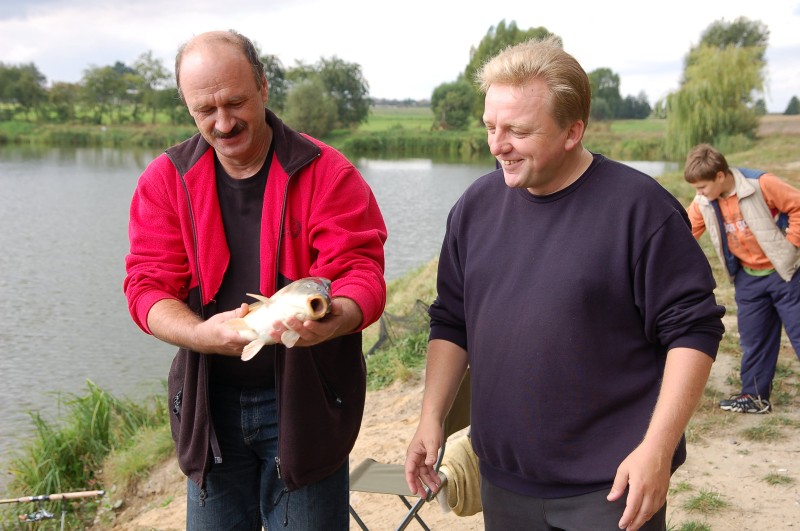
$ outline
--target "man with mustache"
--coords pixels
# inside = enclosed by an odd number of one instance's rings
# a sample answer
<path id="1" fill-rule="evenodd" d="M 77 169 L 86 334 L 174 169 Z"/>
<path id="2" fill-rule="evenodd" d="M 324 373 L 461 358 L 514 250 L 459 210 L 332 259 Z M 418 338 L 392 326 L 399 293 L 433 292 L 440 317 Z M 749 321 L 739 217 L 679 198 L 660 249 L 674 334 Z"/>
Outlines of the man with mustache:
<path id="1" fill-rule="evenodd" d="M 132 318 L 144 331 L 179 347 L 169 375 L 170 420 L 180 465 L 187 477 L 187 530 L 348 529 L 348 457 L 359 431 L 366 391 L 366 373 L 361 348 L 361 330 L 378 319 L 385 305 L 384 259 L 385 225 L 372 192 L 355 167 L 333 148 L 289 128 L 266 107 L 269 86 L 254 43 L 235 31 L 213 31 L 196 36 L 178 50 L 175 67 L 178 90 L 200 132 L 154 160 L 142 174 L 131 203 L 125 289 Z M 332 280 L 331 312 L 319 321 L 275 323 L 275 342 L 288 327 L 301 336 L 294 348 L 267 346 L 249 362 L 239 359 L 247 340 L 222 323 L 247 313 L 248 292 L 269 296 L 292 281 L 312 275 Z"/>

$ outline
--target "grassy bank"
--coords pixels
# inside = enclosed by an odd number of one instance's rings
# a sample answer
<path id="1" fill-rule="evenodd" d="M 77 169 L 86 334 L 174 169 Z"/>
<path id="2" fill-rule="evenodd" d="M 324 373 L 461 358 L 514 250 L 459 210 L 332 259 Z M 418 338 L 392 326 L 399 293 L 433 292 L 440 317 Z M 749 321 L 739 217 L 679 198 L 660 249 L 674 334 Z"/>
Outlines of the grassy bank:
<path id="1" fill-rule="evenodd" d="M 167 405 L 161 395 L 140 403 L 117 399 L 89 382 L 87 396 L 69 396 L 63 400 L 58 422 L 51 422 L 34 413 L 35 436 L 11 462 L 9 494 L 21 496 L 98 488 L 108 493 L 99 505 L 109 514 L 117 501 L 156 464 L 173 451 L 167 423 Z M 417 378 L 424 364 L 426 337 L 424 306 L 431 303 L 435 295 L 435 260 L 389 284 L 385 319 L 365 330 L 365 346 L 368 350 L 382 337 L 388 338 L 367 360 L 370 390 L 380 389 L 394 382 Z M 767 169 L 800 187 L 800 155 L 796 149 L 800 138 L 800 122 L 777 120 L 779 127 L 770 121 L 761 138 L 734 152 L 725 153 L 731 164 Z M 612 124 L 587 138 L 588 147 L 625 159 L 635 158 L 612 154 L 624 152 L 627 134 L 653 141 L 659 131 L 646 131 L 641 128 L 658 128 L 659 124 L 645 122 L 635 124 Z M 708 255 L 718 281 L 717 298 L 727 309 L 726 325 L 728 330 L 720 350 L 735 355 L 739 352 L 736 337 L 733 289 L 708 246 L 708 238 L 700 240 Z M 690 440 L 698 440 L 721 428 L 720 422 L 736 422 L 732 416 L 721 418 L 713 404 L 725 394 L 725 390 L 708 384 L 705 403 L 693 420 L 688 433 Z M 794 361 L 779 364 L 773 400 L 777 410 L 800 409 L 800 386 Z M 747 433 L 746 438 L 797 437 L 798 426 L 775 415 L 775 420 Z M 659 181 L 684 204 L 689 204 L 694 191 L 676 172 L 659 177 Z M 72 503 L 69 512 L 69 529 L 79 529 L 94 518 L 98 503 Z M 0 528 L 15 528 L 18 514 L 29 510 L 13 505 L 0 506 Z M 606 149 L 595 148 L 596 137 L 618 139 Z M 383 130 L 392 130 L 393 119 L 384 117 Z M 737 387 L 736 374 L 732 373 L 727 386 Z M 57 514 L 61 510 L 57 504 L 48 504 L 47 509 Z M 414 131 L 423 129 L 422 121 L 417 118 Z"/>
<path id="2" fill-rule="evenodd" d="M 432 129 L 433 117 L 430 108 L 385 106 L 372 108 L 367 121 L 353 130 L 335 130 L 323 140 L 350 156 L 366 156 L 380 158 L 425 157 L 455 161 L 489 157 L 485 128 L 477 123 L 466 131 L 440 131 Z M 0 144 L 32 144 L 58 146 L 97 147 L 138 147 L 164 149 L 193 135 L 196 131 L 193 125 L 119 125 L 45 124 L 15 121 L 0 121 Z M 590 123 L 584 141 L 587 148 L 619 160 L 668 160 L 663 150 L 666 120 L 652 118 L 643 120 L 624 120 Z M 743 152 L 754 148 L 757 142 L 741 137 L 724 139 L 724 145 L 716 146 L 726 153 Z M 761 118 L 762 122 L 775 120 L 795 123 L 794 117 L 768 115 Z M 781 156 L 790 156 L 788 148 Z"/>
<path id="3" fill-rule="evenodd" d="M 64 395 L 59 402 L 57 420 L 47 419 L 37 412 L 31 414 L 35 435 L 10 462 L 8 491 L 17 497 L 89 490 L 105 490 L 109 488 L 101 476 L 101 471 L 110 469 L 115 475 L 112 482 L 129 482 L 147 472 L 148 468 L 172 451 L 172 442 L 167 430 L 167 437 L 150 437 L 153 432 L 163 432 L 167 421 L 167 403 L 160 396 L 137 402 L 115 397 L 89 381 L 85 395 Z M 68 512 L 69 529 L 81 529 L 93 521 L 99 502 L 90 500 L 72 500 Z M 27 504 L 21 505 L 1 505 L 0 528 L 11 529 L 19 514 L 30 511 Z M 57 516 L 61 511 L 59 502 L 47 502 L 41 506 Z M 143 441 L 151 448 L 155 441 L 160 451 L 144 453 L 140 447 Z"/>
<path id="4" fill-rule="evenodd" d="M 466 131 L 438 131 L 432 129 L 433 117 L 430 108 L 412 107 L 373 107 L 367 121 L 354 130 L 336 130 L 323 140 L 350 156 L 389 157 L 393 158 L 412 157 L 429 157 L 444 160 L 469 160 L 489 156 L 484 128 L 477 123 Z M 0 144 L 37 145 L 85 147 L 138 147 L 164 149 L 193 135 L 197 130 L 191 125 L 116 125 L 52 124 L 12 121 L 2 121 L 0 125 Z M 631 120 L 591 124 L 586 147 L 622 160 L 664 160 L 662 150 L 665 120 Z"/>
<path id="5" fill-rule="evenodd" d="M 113 147 L 117 148 L 138 147 L 164 149 L 189 137 L 195 133 L 196 129 L 193 125 L 177 126 L 168 126 L 164 125 L 152 126 L 139 125 L 133 126 L 108 126 L 77 124 L 40 124 L 25 122 L 0 122 L 0 144 L 88 147 Z"/>

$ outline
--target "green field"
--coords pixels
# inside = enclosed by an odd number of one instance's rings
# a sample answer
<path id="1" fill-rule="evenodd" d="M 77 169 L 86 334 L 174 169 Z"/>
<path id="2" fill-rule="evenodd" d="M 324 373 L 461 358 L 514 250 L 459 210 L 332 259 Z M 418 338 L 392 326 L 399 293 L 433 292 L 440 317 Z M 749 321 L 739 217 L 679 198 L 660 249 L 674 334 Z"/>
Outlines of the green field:
<path id="1" fill-rule="evenodd" d="M 433 123 L 433 113 L 429 107 L 376 106 L 371 108 L 369 115 L 368 122 L 360 125 L 358 128 L 358 132 L 375 132 L 395 130 L 397 129 L 423 131 L 429 131 Z"/>

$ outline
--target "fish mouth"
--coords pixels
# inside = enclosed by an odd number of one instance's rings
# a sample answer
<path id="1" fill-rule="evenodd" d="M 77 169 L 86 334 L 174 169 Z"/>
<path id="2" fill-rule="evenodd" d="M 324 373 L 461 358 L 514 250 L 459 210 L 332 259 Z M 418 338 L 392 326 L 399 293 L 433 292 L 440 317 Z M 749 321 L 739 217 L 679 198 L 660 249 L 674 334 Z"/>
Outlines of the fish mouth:
<path id="1" fill-rule="evenodd" d="M 320 319 L 329 312 L 330 306 L 330 300 L 326 297 L 322 295 L 310 296 L 307 303 L 308 305 L 308 309 L 311 319 Z"/>

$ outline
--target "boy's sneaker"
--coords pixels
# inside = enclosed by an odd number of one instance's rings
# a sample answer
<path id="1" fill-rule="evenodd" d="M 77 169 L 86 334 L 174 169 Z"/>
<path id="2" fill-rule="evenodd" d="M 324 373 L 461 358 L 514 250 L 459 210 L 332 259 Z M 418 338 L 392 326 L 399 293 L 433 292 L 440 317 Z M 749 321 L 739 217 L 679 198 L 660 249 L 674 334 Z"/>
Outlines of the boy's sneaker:
<path id="1" fill-rule="evenodd" d="M 735 412 L 757 414 L 762 414 L 771 412 L 771 405 L 769 401 L 752 396 L 748 394 L 733 395 L 728 399 L 720 400 L 720 409 Z"/>

